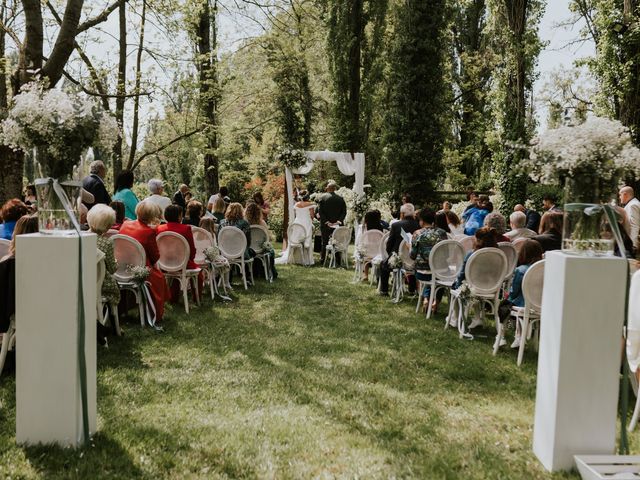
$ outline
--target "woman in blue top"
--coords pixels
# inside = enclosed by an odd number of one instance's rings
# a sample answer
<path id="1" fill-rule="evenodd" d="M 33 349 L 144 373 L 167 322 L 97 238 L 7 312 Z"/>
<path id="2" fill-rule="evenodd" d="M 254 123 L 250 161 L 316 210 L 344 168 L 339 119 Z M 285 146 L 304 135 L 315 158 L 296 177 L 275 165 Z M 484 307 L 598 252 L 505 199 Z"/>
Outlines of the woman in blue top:
<path id="1" fill-rule="evenodd" d="M 532 265 L 542 259 L 543 251 L 539 242 L 528 238 L 522 245 L 518 259 L 518 265 L 515 270 L 513 279 L 508 298 L 502 302 L 498 311 L 500 320 L 503 324 L 509 318 L 512 306 L 519 307 L 524 307 L 525 303 L 524 294 L 522 288 L 522 282 L 525 274 Z M 520 345 L 520 340 L 519 323 L 516 329 L 515 339 L 511 347 L 517 349 Z"/>
<path id="2" fill-rule="evenodd" d="M 131 189 L 133 187 L 134 179 L 134 175 L 132 171 L 123 169 L 117 177 L 116 181 L 115 194 L 112 199 L 123 202 L 125 206 L 125 217 L 131 220 L 136 220 L 137 218 L 135 212 L 136 207 L 139 202 L 138 199 Z"/>
<path id="3" fill-rule="evenodd" d="M 476 251 L 483 248 L 498 248 L 497 239 L 497 232 L 494 228 L 486 227 L 482 227 L 475 232 L 475 238 L 476 240 L 474 249 L 465 255 L 461 268 L 455 281 L 452 286 L 452 289 L 458 289 L 466 278 L 465 270 L 468 259 Z"/>
<path id="4" fill-rule="evenodd" d="M 23 216 L 28 214 L 28 210 L 26 205 L 20 200 L 14 197 L 3 204 L 1 211 L 1 218 L 4 223 L 0 223 L 0 238 L 8 240 L 12 240 L 14 229 L 18 220 Z"/>
<path id="5" fill-rule="evenodd" d="M 476 231 L 484 225 L 484 220 L 491 210 L 489 197 L 485 195 L 481 195 L 478 200 L 478 205 L 465 211 L 462 217 L 464 224 L 464 231 L 465 235 L 474 235 Z"/>

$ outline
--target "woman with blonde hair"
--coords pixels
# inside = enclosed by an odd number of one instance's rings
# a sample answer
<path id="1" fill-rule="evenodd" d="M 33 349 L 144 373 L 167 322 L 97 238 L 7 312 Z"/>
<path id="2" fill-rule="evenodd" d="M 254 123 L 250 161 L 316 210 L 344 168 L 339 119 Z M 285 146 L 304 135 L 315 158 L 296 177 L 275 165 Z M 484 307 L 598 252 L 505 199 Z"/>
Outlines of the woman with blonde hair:
<path id="1" fill-rule="evenodd" d="M 158 224 L 162 214 L 159 206 L 155 203 L 143 201 L 136 206 L 136 212 L 137 220 L 127 221 L 123 224 L 120 230 L 120 234 L 129 236 L 135 239 L 143 246 L 146 256 L 146 263 L 150 270 L 150 274 L 148 280 L 151 285 L 151 294 L 156 312 L 156 322 L 160 322 L 163 318 L 165 301 L 169 298 L 169 291 L 163 273 L 155 266 L 160 256 L 156 240 L 157 232 L 153 227 Z"/>
<path id="2" fill-rule="evenodd" d="M 204 229 L 207 231 L 215 238 L 217 234 L 217 224 L 214 218 L 208 217 L 204 217 L 200 219 L 199 227 Z"/>
<path id="3" fill-rule="evenodd" d="M 213 217 L 214 216 L 219 224 L 225 217 L 226 204 L 223 197 L 217 196 L 213 204 L 212 213 Z"/>
<path id="4" fill-rule="evenodd" d="M 117 269 L 117 265 L 114 254 L 112 239 L 105 236 L 105 234 L 111 227 L 114 223 L 116 218 L 115 211 L 109 206 L 102 204 L 97 204 L 87 213 L 87 220 L 91 231 L 97 235 L 97 247 L 104 255 L 106 274 L 102 286 L 102 296 L 106 298 L 109 304 L 118 304 L 120 300 L 120 292 L 117 283 L 113 277 Z"/>
<path id="5" fill-rule="evenodd" d="M 232 226 L 240 229 L 245 234 L 247 241 L 247 245 L 245 251 L 245 258 L 251 258 L 250 251 L 251 238 L 250 225 L 244 217 L 244 211 L 242 206 L 240 203 L 234 202 L 229 205 L 226 212 L 225 217 L 220 223 L 218 234 L 224 227 Z"/>
<path id="6" fill-rule="evenodd" d="M 265 222 L 262 210 L 259 205 L 254 202 L 249 202 L 246 207 L 245 214 L 246 219 L 250 225 L 258 225 L 268 229 L 267 223 Z"/>

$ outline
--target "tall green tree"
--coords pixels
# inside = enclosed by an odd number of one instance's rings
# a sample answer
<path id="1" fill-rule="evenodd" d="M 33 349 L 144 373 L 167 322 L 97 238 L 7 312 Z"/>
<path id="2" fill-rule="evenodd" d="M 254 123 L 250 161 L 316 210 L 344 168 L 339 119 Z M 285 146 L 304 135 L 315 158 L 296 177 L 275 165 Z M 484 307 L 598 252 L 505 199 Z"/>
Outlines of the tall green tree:
<path id="1" fill-rule="evenodd" d="M 525 149 L 517 147 L 529 143 L 535 129 L 535 122 L 530 97 L 536 75 L 535 69 L 542 44 L 538 34 L 538 30 L 545 4 L 544 0 L 489 0 L 492 21 L 492 35 L 495 52 L 502 52 L 502 60 L 494 72 L 496 89 L 493 108 L 499 128 L 494 134 L 492 147 L 496 180 L 505 201 L 505 205 L 509 210 L 517 203 L 523 203 L 527 197 L 527 175 L 519 169 L 523 158 L 526 153 Z"/>
<path id="2" fill-rule="evenodd" d="M 394 38 L 390 49 L 389 68 L 389 103 L 386 115 L 385 155 L 396 190 L 411 194 L 415 202 L 434 200 L 434 194 L 441 169 L 444 140 L 447 134 L 447 126 L 443 120 L 442 112 L 446 110 L 445 61 L 447 46 L 445 38 L 446 20 L 446 0 L 403 0 L 394 7 Z"/>

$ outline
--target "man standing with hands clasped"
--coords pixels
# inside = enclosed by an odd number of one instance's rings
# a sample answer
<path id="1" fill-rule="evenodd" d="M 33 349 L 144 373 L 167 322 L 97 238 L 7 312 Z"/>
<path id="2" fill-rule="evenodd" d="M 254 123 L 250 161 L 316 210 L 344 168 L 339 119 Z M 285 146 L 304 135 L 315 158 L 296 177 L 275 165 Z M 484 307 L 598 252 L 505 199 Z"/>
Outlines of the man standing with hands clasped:
<path id="1" fill-rule="evenodd" d="M 639 233 L 640 235 L 640 201 L 635 197 L 635 193 L 633 188 L 629 186 L 626 186 L 620 189 L 619 194 L 620 201 L 623 206 L 628 218 L 628 234 L 633 243 L 634 249 L 636 252 L 640 244 Z"/>
<path id="2" fill-rule="evenodd" d="M 322 245 L 321 260 L 323 264 L 326 253 L 326 247 L 333 230 L 338 226 L 344 225 L 344 221 L 347 213 L 347 209 L 346 204 L 343 198 L 335 193 L 338 186 L 335 181 L 332 180 L 327 183 L 326 192 L 319 200 L 318 214 L 321 226 Z M 336 257 L 337 263 L 340 264 L 340 259 Z"/>

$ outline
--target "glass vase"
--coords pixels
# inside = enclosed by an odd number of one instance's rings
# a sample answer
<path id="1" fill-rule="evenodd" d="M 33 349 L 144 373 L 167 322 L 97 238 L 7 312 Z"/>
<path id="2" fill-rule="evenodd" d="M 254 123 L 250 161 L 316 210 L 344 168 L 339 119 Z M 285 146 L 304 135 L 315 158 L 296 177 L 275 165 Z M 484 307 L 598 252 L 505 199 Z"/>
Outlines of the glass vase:
<path id="1" fill-rule="evenodd" d="M 41 178 L 34 181 L 36 191 L 38 208 L 37 212 L 40 233 L 54 235 L 70 235 L 76 232 L 74 228 L 72 220 L 62 204 L 67 201 L 72 214 L 78 219 L 78 209 L 77 205 L 82 185 L 81 181 L 69 180 L 65 180 L 59 181 L 63 194 L 61 199 L 54 189 L 54 179 L 50 178 Z"/>
<path id="2" fill-rule="evenodd" d="M 603 207 L 603 189 L 598 179 L 592 175 L 575 177 L 565 181 L 565 195 L 562 248 L 563 252 L 576 255 L 596 257 L 613 255 L 615 243 L 612 230 Z"/>

